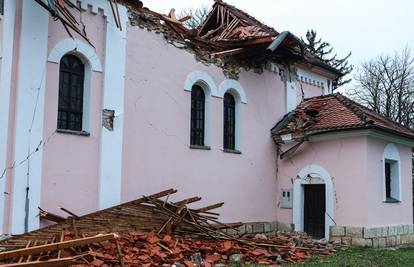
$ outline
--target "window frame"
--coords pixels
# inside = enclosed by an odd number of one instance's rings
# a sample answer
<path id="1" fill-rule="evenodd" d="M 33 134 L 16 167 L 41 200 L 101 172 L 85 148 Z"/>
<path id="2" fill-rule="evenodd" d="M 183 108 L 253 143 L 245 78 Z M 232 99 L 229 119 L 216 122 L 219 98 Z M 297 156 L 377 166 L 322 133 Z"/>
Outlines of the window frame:
<path id="1" fill-rule="evenodd" d="M 237 116 L 236 107 L 236 100 L 234 96 L 230 93 L 226 92 L 223 97 L 223 149 L 226 151 L 236 151 L 236 130 L 237 124 L 236 126 L 237 121 L 236 116 Z"/>
<path id="2" fill-rule="evenodd" d="M 206 148 L 205 142 L 206 136 L 206 93 L 202 86 L 198 85 L 199 84 L 194 84 L 191 91 L 191 100 L 190 123 L 190 146 L 193 148 Z"/>
<path id="3" fill-rule="evenodd" d="M 385 203 L 400 203 L 402 200 L 401 162 L 399 152 L 397 148 L 394 144 L 388 144 L 385 148 L 383 153 L 382 162 L 382 171 L 383 201 Z"/>
<path id="4" fill-rule="evenodd" d="M 87 65 L 77 55 L 67 54 L 61 58 L 59 66 L 59 84 L 57 118 L 57 131 L 63 133 L 71 133 L 76 134 L 83 133 L 80 135 L 87 135 L 85 131 L 85 95 L 88 95 L 85 91 L 87 74 L 86 73 Z M 64 78 L 67 74 L 69 78 L 67 82 L 69 87 L 66 92 L 69 104 L 67 106 L 63 106 L 62 100 L 64 92 Z M 72 65 L 77 62 L 81 66 L 78 70 L 71 68 L 67 68 L 62 62 L 67 58 Z M 66 119 L 66 125 L 62 124 L 62 113 L 66 113 L 68 117 L 71 115 L 80 116 L 78 120 L 70 120 L 70 118 Z M 77 98 L 75 100 L 76 104 L 73 104 L 73 98 Z M 79 90 L 81 92 L 75 92 L 75 90 Z"/>

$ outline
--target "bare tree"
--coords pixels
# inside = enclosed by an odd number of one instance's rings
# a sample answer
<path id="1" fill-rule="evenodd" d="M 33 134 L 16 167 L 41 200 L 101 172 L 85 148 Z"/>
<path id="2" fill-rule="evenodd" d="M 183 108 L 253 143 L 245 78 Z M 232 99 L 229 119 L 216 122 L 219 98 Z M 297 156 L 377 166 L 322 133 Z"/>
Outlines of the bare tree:
<path id="1" fill-rule="evenodd" d="M 355 78 L 357 85 L 349 91 L 350 96 L 362 104 L 407 127 L 414 128 L 414 58 L 409 48 L 406 48 L 399 53 L 395 53 L 393 56 L 387 55 L 383 55 L 362 64 L 359 68 Z"/>
<path id="2" fill-rule="evenodd" d="M 184 20 L 185 18 L 189 18 L 183 22 L 184 25 L 191 29 L 196 29 L 201 26 L 209 14 L 211 10 L 211 8 L 207 6 L 202 6 L 198 8 L 186 9 L 183 10 L 179 13 L 178 18 L 180 20 Z"/>
<path id="3" fill-rule="evenodd" d="M 337 53 L 333 54 L 333 47 L 327 42 L 323 40 L 317 36 L 317 32 L 314 30 L 308 30 L 306 34 L 306 38 L 304 40 L 302 37 L 302 42 L 304 43 L 307 50 L 313 54 L 319 57 L 327 63 L 333 67 L 341 71 L 345 75 L 336 81 L 335 87 L 339 87 L 352 81 L 346 76 L 351 73 L 353 69 L 353 65 L 349 63 L 349 59 L 352 53 L 350 51 L 344 58 L 338 58 Z"/>

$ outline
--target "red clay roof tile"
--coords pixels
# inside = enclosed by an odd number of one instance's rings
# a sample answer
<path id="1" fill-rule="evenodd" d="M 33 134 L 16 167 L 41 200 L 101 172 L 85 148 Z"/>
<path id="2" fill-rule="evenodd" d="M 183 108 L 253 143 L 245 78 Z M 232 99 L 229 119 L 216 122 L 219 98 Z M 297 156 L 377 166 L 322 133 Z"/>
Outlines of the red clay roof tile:
<path id="1" fill-rule="evenodd" d="M 343 130 L 367 128 L 375 128 L 380 130 L 394 133 L 394 134 L 414 139 L 414 131 L 411 130 L 365 107 L 338 93 L 332 95 L 316 97 L 304 100 L 297 108 L 278 123 L 272 130 L 273 137 L 291 133 L 294 134 L 312 134 L 326 132 L 330 132 L 336 130 Z"/>

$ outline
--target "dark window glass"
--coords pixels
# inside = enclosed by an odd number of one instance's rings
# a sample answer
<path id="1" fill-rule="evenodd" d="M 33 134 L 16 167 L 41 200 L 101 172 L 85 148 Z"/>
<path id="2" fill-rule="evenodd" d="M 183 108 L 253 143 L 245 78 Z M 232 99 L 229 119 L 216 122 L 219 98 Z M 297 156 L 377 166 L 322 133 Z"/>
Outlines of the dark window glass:
<path id="1" fill-rule="evenodd" d="M 3 15 L 4 13 L 4 0 L 0 0 L 0 14 Z"/>
<path id="2" fill-rule="evenodd" d="M 83 104 L 84 84 L 84 65 L 80 59 L 72 55 L 67 55 L 62 58 L 60 64 L 59 91 L 58 114 L 58 120 L 57 124 L 58 129 L 81 131 L 82 129 Z"/>
<path id="3" fill-rule="evenodd" d="M 223 139 L 224 149 L 236 150 L 235 149 L 235 100 L 234 98 L 231 94 L 227 93 L 224 96 L 224 132 Z"/>
<path id="4" fill-rule="evenodd" d="M 385 176 L 386 194 L 386 199 L 391 198 L 391 163 L 387 162 L 385 164 Z"/>
<path id="5" fill-rule="evenodd" d="M 199 86 L 195 85 L 192 89 L 191 96 L 191 145 L 204 146 L 204 136 L 205 114 L 205 95 L 203 89 Z"/>

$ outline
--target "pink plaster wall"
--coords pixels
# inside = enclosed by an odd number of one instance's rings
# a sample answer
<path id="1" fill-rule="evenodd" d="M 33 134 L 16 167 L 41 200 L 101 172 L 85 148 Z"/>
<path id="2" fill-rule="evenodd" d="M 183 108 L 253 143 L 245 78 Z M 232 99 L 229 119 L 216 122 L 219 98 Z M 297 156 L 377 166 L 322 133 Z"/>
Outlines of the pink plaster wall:
<path id="1" fill-rule="evenodd" d="M 78 214 L 88 213 L 98 209 L 99 169 L 101 125 L 102 95 L 103 91 L 103 73 L 92 72 L 89 106 L 90 110 L 89 127 L 90 136 L 80 136 L 60 133 L 56 133 L 59 84 L 59 65 L 48 61 L 47 70 L 45 99 L 44 138 L 46 144 L 43 151 L 43 155 L 41 207 L 49 211 L 60 214 L 59 207 L 64 207 Z M 86 30 L 89 38 L 96 48 L 96 52 L 103 66 L 104 63 L 104 55 L 106 20 L 101 12 L 95 15 L 87 11 L 83 13 L 82 19 L 87 26 Z M 60 23 L 56 23 L 52 18 L 49 24 L 49 34 L 48 51 L 50 52 L 59 41 L 70 38 Z"/>
<path id="2" fill-rule="evenodd" d="M 294 180 L 300 171 L 307 165 L 316 164 L 325 169 L 333 178 L 333 183 L 335 191 L 334 218 L 337 225 L 370 227 L 412 223 L 412 200 L 411 187 L 412 183 L 411 164 L 411 148 L 407 146 L 397 145 L 401 159 L 401 166 L 403 199 L 401 203 L 395 204 L 383 203 L 382 156 L 385 147 L 389 142 L 369 137 L 350 137 L 331 140 L 305 143 L 292 158 L 279 161 L 278 184 L 277 199 L 281 189 L 292 189 Z M 278 220 L 287 223 L 292 223 L 292 209 L 277 209 Z"/>
<path id="3" fill-rule="evenodd" d="M 412 174 L 411 170 L 412 166 L 411 155 L 411 148 L 407 146 L 395 144 L 400 154 L 401 166 L 401 177 L 402 199 L 401 203 L 383 203 L 383 180 L 382 169 L 383 163 L 382 159 L 385 146 L 390 143 L 379 139 L 369 138 L 368 141 L 368 178 L 368 201 L 369 208 L 368 212 L 369 216 L 369 225 L 376 226 L 403 224 L 411 224 L 413 221 L 412 190 Z"/>
<path id="4" fill-rule="evenodd" d="M 132 200 L 142 195 L 173 187 L 178 189 L 180 198 L 196 195 L 204 197 L 203 204 L 210 204 L 225 201 L 225 205 L 221 210 L 223 221 L 241 220 L 246 221 L 274 221 L 276 217 L 275 147 L 270 135 L 270 130 L 284 114 L 284 87 L 278 75 L 267 73 L 261 75 L 243 71 L 239 81 L 246 92 L 248 104 L 241 105 L 241 155 L 223 153 L 222 148 L 222 99 L 213 97 L 212 101 L 211 128 L 211 151 L 189 149 L 190 117 L 190 92 L 184 91 L 184 83 L 188 74 L 195 70 L 205 71 L 213 78 L 217 86 L 225 79 L 221 69 L 214 66 L 206 66 L 194 60 L 194 55 L 167 44 L 162 36 L 142 30 L 137 27 L 132 27 L 128 30 L 125 107 L 122 196 L 122 201 Z"/>
<path id="5" fill-rule="evenodd" d="M 279 200 L 279 193 L 281 189 L 293 189 L 293 182 L 301 170 L 308 165 L 315 164 L 320 166 L 326 170 L 333 178 L 335 204 L 334 202 L 334 219 L 338 225 L 356 226 L 368 224 L 368 197 L 367 192 L 368 184 L 366 163 L 367 165 L 367 139 L 364 137 L 353 137 L 351 138 L 339 138 L 335 140 L 317 141 L 305 143 L 291 158 L 285 159 L 279 161 L 279 167 L 276 198 Z M 287 223 L 292 223 L 292 209 L 283 209 L 277 208 L 278 220 Z M 282 148 L 285 152 L 286 147 Z"/>

